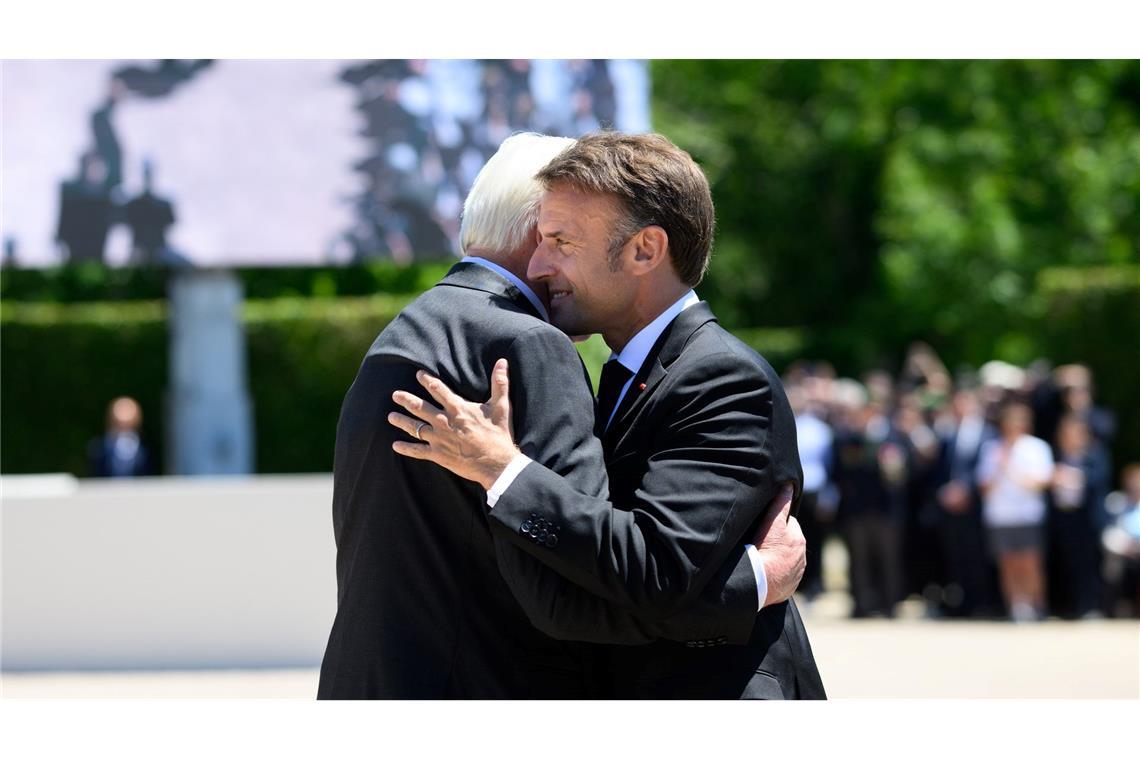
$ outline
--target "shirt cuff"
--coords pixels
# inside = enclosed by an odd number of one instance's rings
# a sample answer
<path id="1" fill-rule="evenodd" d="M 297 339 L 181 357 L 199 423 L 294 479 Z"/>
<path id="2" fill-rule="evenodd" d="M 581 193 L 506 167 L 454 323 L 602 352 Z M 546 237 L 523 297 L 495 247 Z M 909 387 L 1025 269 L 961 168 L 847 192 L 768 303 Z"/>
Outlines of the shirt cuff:
<path id="1" fill-rule="evenodd" d="M 532 460 L 524 454 L 519 453 L 510 462 L 487 493 L 487 503 L 489 508 L 493 508 L 498 500 L 505 491 L 514 481 L 521 472 Z"/>
<path id="2" fill-rule="evenodd" d="M 768 585 L 765 571 L 762 559 L 757 548 L 752 544 L 747 544 L 746 549 L 749 559 L 751 561 L 757 588 L 758 600 L 758 612 L 763 608 L 767 597 Z"/>

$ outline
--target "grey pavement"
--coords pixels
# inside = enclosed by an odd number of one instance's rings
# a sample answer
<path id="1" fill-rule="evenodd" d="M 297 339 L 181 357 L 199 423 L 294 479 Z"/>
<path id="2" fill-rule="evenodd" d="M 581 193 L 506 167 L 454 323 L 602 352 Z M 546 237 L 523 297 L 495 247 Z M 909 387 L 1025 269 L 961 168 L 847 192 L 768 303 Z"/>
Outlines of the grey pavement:
<path id="1" fill-rule="evenodd" d="M 847 620 L 833 613 L 843 603 L 827 594 L 805 612 L 805 620 L 825 685 L 831 698 L 1140 698 L 1140 620 L 1072 622 L 1055 621 L 1026 625 L 997 622 L 936 621 L 910 617 L 894 620 Z M 3 673 L 2 686 L 4 698 L 230 698 L 239 697 L 311 699 L 316 691 L 317 669 L 282 670 L 62 673 Z"/>
<path id="2" fill-rule="evenodd" d="M 913 598 L 900 605 L 897 619 L 849 620 L 850 598 L 845 592 L 847 558 L 839 541 L 829 541 L 824 550 L 824 585 L 829 590 L 811 604 L 800 604 L 823 680 L 831 699 L 889 698 L 995 698 L 1140 699 L 1140 621 L 1134 619 L 1069 622 L 1056 620 L 1030 624 L 925 619 L 923 601 Z M 314 668 L 285 670 L 239 670 L 3 673 L 0 682 L 3 698 L 314 698 L 319 672 Z"/>

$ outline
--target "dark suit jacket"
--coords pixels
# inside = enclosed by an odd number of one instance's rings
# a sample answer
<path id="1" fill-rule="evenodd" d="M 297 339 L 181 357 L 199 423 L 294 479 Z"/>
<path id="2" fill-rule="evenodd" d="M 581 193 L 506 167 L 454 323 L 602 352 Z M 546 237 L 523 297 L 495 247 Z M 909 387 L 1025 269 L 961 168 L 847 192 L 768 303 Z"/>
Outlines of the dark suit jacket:
<path id="1" fill-rule="evenodd" d="M 585 369 L 567 336 L 538 317 L 525 297 L 502 277 L 478 265 L 460 263 L 439 284 L 408 306 L 375 340 L 345 398 L 338 424 L 334 459 L 333 523 L 337 547 L 338 608 L 321 668 L 319 698 L 467 698 L 580 697 L 593 696 L 588 645 L 562 642 L 534 627 L 513 592 L 524 590 L 527 605 L 543 604 L 575 612 L 574 624 L 547 630 L 563 638 L 588 629 L 592 641 L 637 643 L 665 635 L 691 640 L 707 629 L 709 614 L 727 615 L 722 603 L 732 588 L 735 600 L 746 598 L 742 565 L 725 570 L 734 583 L 711 584 L 706 595 L 663 626 L 568 585 L 553 590 L 543 564 L 509 542 L 493 542 L 483 489 L 433 464 L 399 456 L 390 449 L 393 440 L 408 438 L 385 420 L 397 408 L 390 396 L 399 388 L 423 395 L 414 372 L 427 368 L 465 398 L 484 399 L 489 395 L 489 373 L 498 358 L 510 360 L 513 420 L 520 447 L 577 491 L 604 498 L 607 488 L 601 443 L 592 435 L 593 404 Z M 507 562 L 518 588 L 507 585 L 498 563 Z M 756 591 L 750 576 L 753 618 Z M 565 595 L 539 598 L 547 592 Z"/>
<path id="2" fill-rule="evenodd" d="M 603 650 L 604 695 L 625 698 L 824 697 L 824 693 L 802 622 L 792 601 L 756 613 L 755 589 L 747 603 L 735 582 L 752 570 L 737 560 L 782 482 L 795 481 L 798 499 L 803 487 L 793 415 L 776 374 L 764 359 L 720 327 L 704 302 L 682 312 L 662 335 L 639 372 L 603 438 L 612 500 L 582 492 L 552 469 L 531 463 L 502 495 L 489 516 L 497 538 L 514 543 L 574 584 L 641 616 L 664 624 L 711 592 L 725 599 L 725 614 L 709 620 L 703 640 L 661 641 L 635 647 L 614 645 Z M 574 610 L 562 611 L 557 602 L 568 595 L 549 593 L 527 602 L 522 588 L 517 593 L 536 618 L 546 616 L 550 627 L 572 624 Z"/>
<path id="3" fill-rule="evenodd" d="M 114 439 L 112 435 L 106 434 L 98 438 L 93 439 L 89 442 L 87 452 L 89 471 L 91 477 L 107 478 L 115 476 L 114 447 Z M 153 474 L 150 462 L 150 457 L 147 447 L 140 441 L 134 455 L 129 461 L 120 463 L 127 471 L 119 475 L 123 477 L 140 477 Z"/>
<path id="4" fill-rule="evenodd" d="M 991 424 L 983 422 L 982 430 L 975 444 L 970 447 L 969 451 L 957 452 L 958 440 L 961 429 L 960 421 L 954 429 L 942 442 L 938 479 L 939 486 L 957 479 L 970 490 L 976 501 L 980 501 L 979 497 L 976 472 L 981 450 L 985 442 L 999 437 L 998 431 Z"/>

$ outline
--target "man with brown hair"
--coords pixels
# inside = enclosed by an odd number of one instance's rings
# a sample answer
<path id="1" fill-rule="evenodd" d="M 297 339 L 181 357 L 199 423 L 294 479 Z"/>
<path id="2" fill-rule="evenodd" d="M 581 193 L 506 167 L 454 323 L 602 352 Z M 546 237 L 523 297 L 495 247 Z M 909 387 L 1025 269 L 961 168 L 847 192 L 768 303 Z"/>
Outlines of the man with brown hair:
<path id="1" fill-rule="evenodd" d="M 758 595 L 749 600 L 731 594 L 718 636 L 682 643 L 660 640 L 642 646 L 600 646 L 597 695 L 624 698 L 823 698 L 824 692 L 799 613 L 788 597 L 802 573 L 789 574 L 778 556 L 763 556 L 749 541 L 783 482 L 794 482 L 797 500 L 803 491 L 793 415 L 776 373 L 765 360 L 718 325 L 709 308 L 692 292 L 707 267 L 713 232 L 713 206 L 707 180 L 690 156 L 661 136 L 600 133 L 579 139 L 536 175 L 545 187 L 538 219 L 539 242 L 526 275 L 549 288 L 551 322 L 571 336 L 600 332 L 614 353 L 603 370 L 594 423 L 605 454 L 609 480 L 609 499 L 576 492 L 559 474 L 519 452 L 510 433 L 511 407 L 506 370 L 501 361 L 489 405 L 465 402 L 424 372 L 419 379 L 443 409 L 400 391 L 393 398 L 416 417 L 392 414 L 389 421 L 421 442 L 397 441 L 392 448 L 408 456 L 435 462 L 487 489 L 491 532 L 537 559 L 557 576 L 536 582 L 500 559 L 506 580 L 537 626 L 573 628 L 574 597 L 581 588 L 650 620 L 666 620 L 691 604 L 711 582 L 738 589 L 737 562 L 745 551 L 751 557 Z M 550 403 L 559 404 L 559 388 L 549 388 Z"/>
<path id="2" fill-rule="evenodd" d="M 533 176 L 573 140 L 532 134 L 509 137 L 480 172 L 464 204 L 461 240 L 466 255 L 439 284 L 420 296 L 387 325 L 369 349 L 342 406 L 337 428 L 332 512 L 337 551 L 337 610 L 321 667 L 318 698 L 573 698 L 593 695 L 590 642 L 637 645 L 661 638 L 683 641 L 710 639 L 743 607 L 749 631 L 755 614 L 758 592 L 749 558 L 740 549 L 727 584 L 711 581 L 694 602 L 666 620 L 649 618 L 572 587 L 524 550 L 496 536 L 486 514 L 486 492 L 469 481 L 393 453 L 391 446 L 404 433 L 384 422 L 394 391 L 416 389 L 416 371 L 427 369 L 470 397 L 484 397 L 492 387 L 492 368 L 501 356 L 510 360 L 517 388 L 511 399 L 519 444 L 535 461 L 555 471 L 577 491 L 603 497 L 608 493 L 602 446 L 593 435 L 593 405 L 587 376 L 571 341 L 548 320 L 546 287 L 526 280 L 526 271 L 536 246 L 535 227 L 543 189 Z M 774 566 L 772 587 L 790 595 L 805 550 L 780 523 L 755 539 Z M 793 498 L 788 486 L 768 520 L 787 514 Z M 556 602 L 555 615 L 546 615 L 544 598 Z"/>

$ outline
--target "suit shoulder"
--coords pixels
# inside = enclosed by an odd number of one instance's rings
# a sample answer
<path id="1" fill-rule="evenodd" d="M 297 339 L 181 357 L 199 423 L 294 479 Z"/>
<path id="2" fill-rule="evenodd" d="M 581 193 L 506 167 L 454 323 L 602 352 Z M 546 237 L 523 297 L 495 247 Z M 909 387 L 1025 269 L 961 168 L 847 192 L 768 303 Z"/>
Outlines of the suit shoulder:
<path id="1" fill-rule="evenodd" d="M 732 370 L 760 376 L 767 382 L 778 382 L 779 375 L 770 364 L 760 353 L 715 322 L 710 322 L 696 331 L 680 357 L 689 356 L 694 362 L 709 366 L 719 371 Z"/>
<path id="2" fill-rule="evenodd" d="M 518 360 L 536 365 L 543 365 L 550 369 L 563 366 L 571 367 L 576 369 L 581 367 L 581 360 L 575 346 L 568 336 L 559 329 L 540 320 L 536 320 L 538 324 L 525 326 L 520 332 L 516 333 L 508 346 L 508 350 Z"/>
<path id="3" fill-rule="evenodd" d="M 697 400 L 726 394 L 753 397 L 760 403 L 773 409 L 778 415 L 794 424 L 794 418 L 779 374 L 761 354 L 715 322 L 710 322 L 697 330 L 669 372 L 674 377 L 676 389 L 688 388 Z"/>
<path id="4" fill-rule="evenodd" d="M 562 349 L 567 349 L 576 353 L 573 343 L 569 337 L 559 329 L 544 321 L 534 318 L 528 322 L 520 325 L 520 331 L 515 339 L 515 343 L 521 346 L 546 345 Z"/>
<path id="5" fill-rule="evenodd" d="M 535 331 L 551 340 L 554 335 L 562 335 L 558 330 L 510 299 L 489 292 L 465 288 L 436 286 L 423 293 L 406 306 L 379 334 L 369 350 L 369 355 L 387 353 L 402 353 L 404 349 L 413 350 L 418 346 L 444 344 L 459 336 L 478 339 L 480 343 L 498 343 L 512 340 L 525 333 Z"/>

